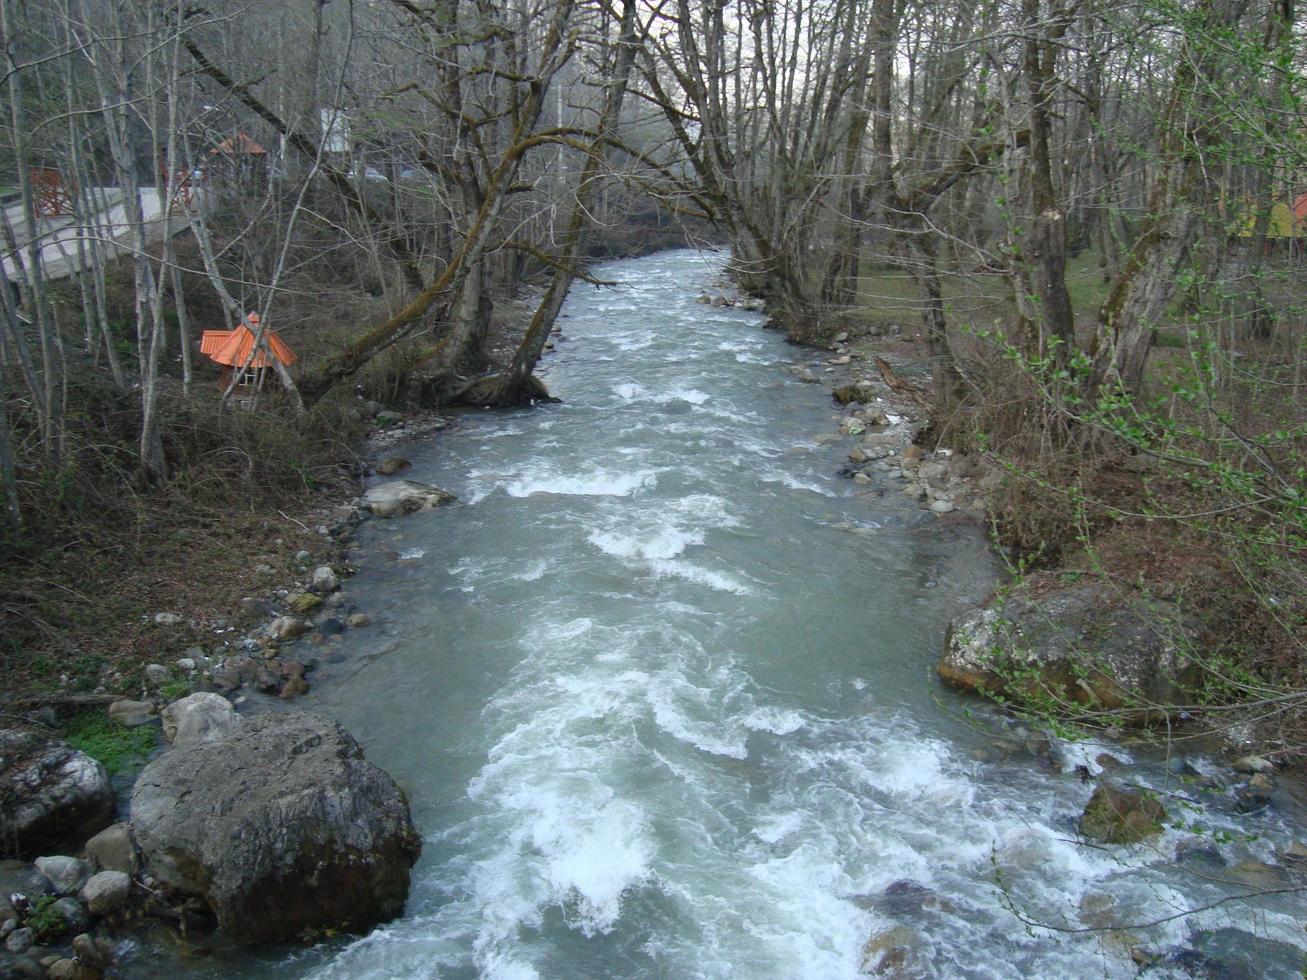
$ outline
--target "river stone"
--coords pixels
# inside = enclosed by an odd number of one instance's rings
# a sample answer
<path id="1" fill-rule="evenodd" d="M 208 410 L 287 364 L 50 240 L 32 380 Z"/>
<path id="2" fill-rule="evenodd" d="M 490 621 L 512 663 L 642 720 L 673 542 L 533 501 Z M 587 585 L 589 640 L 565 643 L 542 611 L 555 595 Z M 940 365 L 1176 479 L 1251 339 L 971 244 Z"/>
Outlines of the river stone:
<path id="1" fill-rule="evenodd" d="M 314 592 L 321 593 L 328 593 L 336 591 L 340 586 L 340 579 L 334 569 L 328 565 L 317 566 L 312 574 L 311 587 Z"/>
<path id="2" fill-rule="evenodd" d="M 153 703 L 147 701 L 121 700 L 110 704 L 107 712 L 110 719 L 127 727 L 135 727 L 149 723 L 155 720 L 156 712 Z"/>
<path id="3" fill-rule="evenodd" d="M 0 956 L 0 980 L 45 980 L 46 970 L 38 962 L 27 956 L 15 956 L 6 960 L 3 956 Z"/>
<path id="4" fill-rule="evenodd" d="M 364 613 L 353 613 L 345 621 L 347 626 L 351 628 L 358 628 L 365 627 L 371 624 L 371 617 Z"/>
<path id="5" fill-rule="evenodd" d="M 895 926 L 871 937 L 864 946 L 862 953 L 862 973 L 881 976 L 905 976 L 904 970 L 912 955 L 912 950 L 920 941 L 916 933 L 903 926 Z"/>
<path id="6" fill-rule="evenodd" d="M 112 961 L 112 945 L 106 940 L 103 946 L 87 933 L 81 933 L 73 938 L 72 946 L 76 959 L 81 963 L 96 970 L 105 970 Z"/>
<path id="7" fill-rule="evenodd" d="M 171 673 L 165 665 L 151 663 L 147 665 L 143 671 L 146 679 L 150 684 L 157 687 L 165 683 L 170 679 Z"/>
<path id="8" fill-rule="evenodd" d="M 30 733 L 13 730 L 0 730 L 0 849 L 26 857 L 73 839 L 82 840 L 111 822 L 115 796 L 102 764 L 63 742 L 44 740 Z"/>
<path id="9" fill-rule="evenodd" d="M 368 489 L 363 498 L 365 504 L 376 517 L 390 518 L 436 507 L 454 500 L 454 496 L 436 487 L 408 480 L 396 480 L 376 485 Z"/>
<path id="10" fill-rule="evenodd" d="M 1103 782 L 1097 787 L 1086 805 L 1079 822 L 1079 829 L 1082 836 L 1112 844 L 1129 844 L 1136 843 L 1160 831 L 1167 815 L 1161 803 L 1142 792 L 1111 786 Z"/>
<path id="11" fill-rule="evenodd" d="M 165 738 L 176 747 L 196 741 L 205 741 L 221 737 L 241 724 L 241 719 L 230 702 L 219 694 L 202 692 L 190 695 L 168 706 L 163 713 L 163 726 Z"/>
<path id="12" fill-rule="evenodd" d="M 45 975 L 47 980 L 100 980 L 101 975 L 100 971 L 74 958 L 60 958 L 50 965 Z"/>
<path id="13" fill-rule="evenodd" d="M 74 894 L 94 872 L 94 867 L 90 863 L 73 857 L 60 855 L 38 857 L 35 862 L 37 869 L 50 883 L 55 894 L 60 896 Z"/>
<path id="14" fill-rule="evenodd" d="M 5 947 L 7 951 L 16 955 L 26 952 L 35 942 L 33 930 L 25 927 L 13 930 L 5 940 Z"/>
<path id="15" fill-rule="evenodd" d="M 421 840 L 412 823 L 407 799 L 387 774 L 366 761 L 356 741 L 336 723 L 314 714 L 300 712 L 256 717 L 221 739 L 179 746 L 150 763 L 137 779 L 132 796 L 133 827 L 152 874 L 179 892 L 203 896 L 224 929 L 242 943 L 287 941 L 309 931 L 355 931 L 394 917 L 402 911 L 409 884 L 409 870 L 420 852 Z"/>
<path id="16" fill-rule="evenodd" d="M 1249 755 L 1237 759 L 1232 766 L 1236 772 L 1248 774 L 1262 774 L 1274 772 L 1275 767 L 1273 763 L 1262 757 Z"/>
<path id="17" fill-rule="evenodd" d="M 1183 618 L 1173 603 L 1147 598 L 1132 589 L 1096 580 L 1065 584 L 1051 574 L 1030 575 L 1020 587 L 952 620 L 937 671 L 944 682 L 964 690 L 986 692 L 1019 699 L 1024 694 L 1042 698 L 1050 694 L 1082 704 L 1113 710 L 1127 708 L 1124 720 L 1134 723 L 1151 721 L 1157 709 L 1141 707 L 1181 703 L 1193 680 L 1192 669 L 1181 651 L 1196 644 L 1196 630 Z"/>
<path id="18" fill-rule="evenodd" d="M 82 888 L 79 896 L 91 913 L 101 916 L 110 916 L 120 910 L 126 903 L 130 894 L 132 879 L 128 874 L 118 871 L 102 871 L 91 877 Z"/>
<path id="19" fill-rule="evenodd" d="M 269 625 L 268 630 L 269 635 L 275 639 L 283 641 L 301 636 L 308 631 L 308 626 L 303 620 L 289 616 L 275 618 Z"/>
<path id="20" fill-rule="evenodd" d="M 52 907 L 63 920 L 66 932 L 81 932 L 89 928 L 91 920 L 87 911 L 80 901 L 72 897 L 64 897 L 57 900 Z"/>
<path id="21" fill-rule="evenodd" d="M 129 874 L 135 874 L 139 869 L 140 864 L 139 857 L 129 823 L 115 823 L 106 828 L 86 842 L 85 848 L 89 858 L 101 870 L 120 871 Z M 165 710 L 165 733 L 167 732 L 168 716 Z"/>

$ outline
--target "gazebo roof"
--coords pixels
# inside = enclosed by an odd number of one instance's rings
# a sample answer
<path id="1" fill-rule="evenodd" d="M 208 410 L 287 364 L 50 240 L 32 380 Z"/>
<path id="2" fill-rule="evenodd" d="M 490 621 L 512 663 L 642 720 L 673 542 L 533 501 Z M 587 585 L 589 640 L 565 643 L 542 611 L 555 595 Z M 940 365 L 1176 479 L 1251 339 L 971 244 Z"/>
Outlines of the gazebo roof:
<path id="1" fill-rule="evenodd" d="M 268 151 L 242 131 L 230 137 L 224 139 L 218 143 L 209 151 L 210 155 L 266 155 Z"/>
<path id="2" fill-rule="evenodd" d="M 255 351 L 253 359 L 249 359 L 254 346 L 255 336 L 248 326 L 242 324 L 235 329 L 228 331 L 210 330 L 202 332 L 201 353 L 208 355 L 213 361 L 227 366 L 242 367 L 249 360 L 249 367 L 258 369 L 269 367 L 272 363 L 264 350 Z M 267 332 L 264 337 L 267 349 L 284 365 L 294 364 L 298 356 L 273 332 Z"/>

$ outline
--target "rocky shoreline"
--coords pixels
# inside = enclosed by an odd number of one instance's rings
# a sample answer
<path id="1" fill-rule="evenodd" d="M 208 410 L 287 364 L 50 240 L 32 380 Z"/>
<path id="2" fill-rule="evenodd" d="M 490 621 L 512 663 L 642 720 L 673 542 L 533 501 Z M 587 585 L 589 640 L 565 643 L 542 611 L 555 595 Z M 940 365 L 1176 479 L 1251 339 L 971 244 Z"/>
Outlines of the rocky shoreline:
<path id="1" fill-rule="evenodd" d="M 1205 642 L 1201 631 L 1172 601 L 1107 578 L 1051 571 L 1028 576 L 1014 589 L 1001 587 L 984 604 L 953 619 L 936 668 L 942 683 L 964 693 L 983 695 L 992 706 L 990 746 L 975 753 L 980 764 L 1000 764 L 1019 757 L 1095 787 L 1070 830 L 1085 846 L 1127 852 L 1136 847 L 1155 849 L 1166 827 L 1201 826 L 1203 812 L 1250 815 L 1270 809 L 1301 815 L 1307 790 L 1280 761 L 1251 752 L 1252 742 L 1227 732 L 1223 744 L 1205 743 L 1224 763 L 1199 769 L 1177 755 L 1165 767 L 1177 790 L 1160 798 L 1138 771 L 1112 754 L 1115 745 L 1160 724 L 1163 732 L 1183 727 L 1189 716 L 1177 707 L 1194 688 L 1197 665 L 1187 653 Z M 854 338 L 842 332 L 830 350 L 807 349 L 786 368 L 803 382 L 823 385 L 831 392 L 833 431 L 815 435 L 814 442 L 848 449 L 842 475 L 876 493 L 898 482 L 905 496 L 938 520 L 989 525 L 994 518 L 988 498 L 1007 476 L 995 462 L 942 447 L 924 448 L 918 439 L 929 426 L 926 395 Z M 1252 893 L 1307 888 L 1307 844 L 1300 839 L 1261 860 L 1233 842 L 1198 831 L 1175 844 L 1174 863 Z M 1065 758 L 1063 742 L 1037 720 L 1056 718 L 1059 705 L 1114 712 L 1102 748 L 1091 759 Z M 863 948 L 863 973 L 898 977 L 925 966 L 915 933 L 902 924 L 872 934 Z M 1184 945 L 1151 946 L 1120 933 L 1129 957 L 1140 971 L 1196 968 L 1203 975 L 1237 975 L 1238 966 Z M 892 884 L 870 901 L 896 918 L 947 906 L 948 899 L 907 878 Z M 1085 913 L 1109 936 L 1119 932 L 1110 895 L 1100 895 L 1102 909 Z M 763 309 L 726 286 L 720 295 L 699 297 L 702 304 Z"/>
<path id="2" fill-rule="evenodd" d="M 285 943 L 369 928 L 402 912 L 408 889 L 408 870 L 422 848 L 404 793 L 385 773 L 368 763 L 352 737 L 326 718 L 290 709 L 289 702 L 307 693 L 318 665 L 332 660 L 343 633 L 372 625 L 341 586 L 353 570 L 347 558 L 355 530 L 365 519 L 390 519 L 448 503 L 453 496 L 433 487 L 397 478 L 376 483 L 360 496 L 299 516 L 323 542 L 317 556 L 304 549 L 294 557 L 300 574 L 239 602 L 245 618 L 258 625 L 239 630 L 229 620 L 197 621 L 172 609 L 153 614 L 160 629 L 187 628 L 215 639 L 189 648 L 170 665 L 151 663 L 142 671 L 147 687 L 137 698 L 116 697 L 102 687 L 92 694 L 33 698 L 17 727 L 0 730 L 0 846 L 11 858 L 0 863 L 0 980 L 13 977 L 87 980 L 114 975 L 118 952 L 161 925 L 187 935 L 203 935 L 217 926 L 238 943 Z M 64 713 L 100 709 L 121 729 L 154 728 L 163 747 L 137 775 L 130 792 L 130 820 L 114 822 L 123 810 L 123 794 L 100 762 L 54 737 Z M 379 426 L 368 443 L 368 454 L 379 457 L 402 440 L 426 437 L 450 425 L 446 416 L 403 416 L 363 403 Z M 391 477 L 408 467 L 402 458 L 392 455 L 377 462 L 374 472 Z M 277 570 L 261 564 L 256 573 L 275 582 Z"/>

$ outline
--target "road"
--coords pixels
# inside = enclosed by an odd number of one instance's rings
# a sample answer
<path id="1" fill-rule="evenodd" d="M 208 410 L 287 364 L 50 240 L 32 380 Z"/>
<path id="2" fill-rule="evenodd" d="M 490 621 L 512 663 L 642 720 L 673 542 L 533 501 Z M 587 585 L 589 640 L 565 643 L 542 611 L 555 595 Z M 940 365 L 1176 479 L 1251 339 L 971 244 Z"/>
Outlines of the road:
<path id="1" fill-rule="evenodd" d="M 65 278 L 81 267 L 77 244 L 80 236 L 89 245 L 92 240 L 100 240 L 105 261 L 131 249 L 131 234 L 121 191 L 117 188 L 96 188 L 91 196 L 103 206 L 88 220 L 80 220 L 75 215 L 38 218 L 36 232 L 44 274 L 47 280 Z M 165 233 L 163 210 L 158 188 L 147 187 L 140 190 L 140 200 L 146 223 L 147 241 L 160 241 Z M 34 236 L 23 213 L 22 204 L 5 208 L 5 217 L 18 238 L 24 267 L 28 260 L 27 246 Z M 3 255 L 4 270 L 13 282 L 22 275 L 11 251 Z M 174 213 L 168 223 L 174 236 L 189 226 L 185 214 L 178 213 L 174 204 Z M 196 191 L 192 206 L 202 198 L 203 191 Z M 89 261 L 89 246 L 85 251 Z"/>

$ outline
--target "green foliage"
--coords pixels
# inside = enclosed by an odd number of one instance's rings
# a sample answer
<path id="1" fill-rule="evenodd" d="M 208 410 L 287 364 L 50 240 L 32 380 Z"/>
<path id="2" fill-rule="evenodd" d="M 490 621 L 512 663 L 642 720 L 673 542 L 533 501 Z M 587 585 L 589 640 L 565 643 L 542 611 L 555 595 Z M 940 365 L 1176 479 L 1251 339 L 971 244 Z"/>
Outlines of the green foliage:
<path id="1" fill-rule="evenodd" d="M 39 944 L 48 943 L 58 938 L 68 930 L 67 922 L 63 916 L 55 907 L 58 897 L 51 895 L 39 897 L 32 903 L 32 907 L 25 920 L 25 926 L 32 930 L 35 941 Z"/>
<path id="2" fill-rule="evenodd" d="M 186 696 L 191 692 L 191 686 L 188 681 L 179 679 L 170 681 L 162 685 L 159 690 L 159 694 L 165 701 L 170 703 Z"/>
<path id="3" fill-rule="evenodd" d="M 61 735 L 66 742 L 100 762 L 110 775 L 129 770 L 144 763 L 157 744 L 157 731 L 152 725 L 127 727 L 114 722 L 102 710 L 90 709 L 78 713 L 66 722 Z"/>

